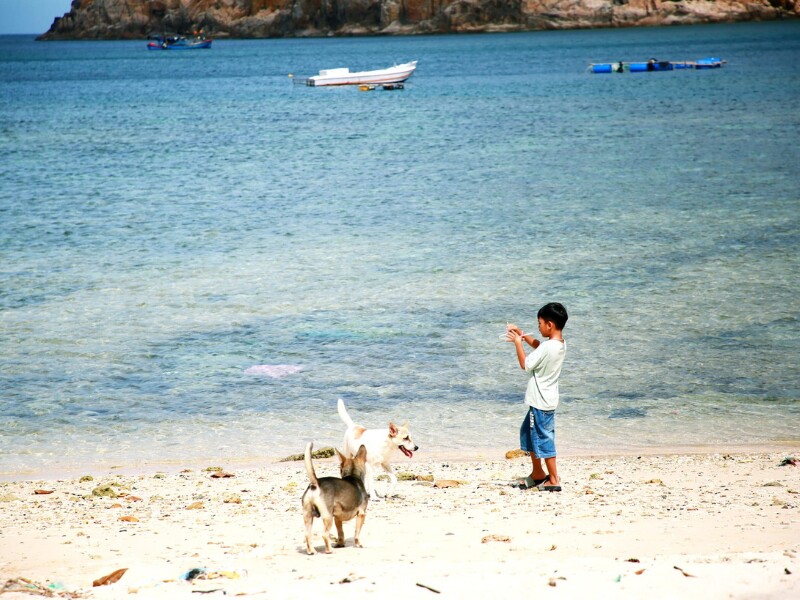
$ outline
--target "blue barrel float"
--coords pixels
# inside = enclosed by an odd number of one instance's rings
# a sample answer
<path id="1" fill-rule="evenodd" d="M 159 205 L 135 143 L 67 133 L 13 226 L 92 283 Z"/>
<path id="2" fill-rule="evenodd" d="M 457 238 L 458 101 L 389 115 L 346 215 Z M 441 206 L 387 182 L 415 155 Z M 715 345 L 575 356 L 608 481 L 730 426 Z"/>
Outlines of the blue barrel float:
<path id="1" fill-rule="evenodd" d="M 695 64 L 695 68 L 699 69 L 720 68 L 725 61 L 724 61 L 719 58 L 714 57 L 712 58 L 706 58 L 697 60 Z"/>
<path id="2" fill-rule="evenodd" d="M 589 67 L 592 73 L 611 73 L 634 72 L 669 71 L 680 69 L 706 69 L 719 68 L 727 62 L 717 57 L 705 58 L 694 61 L 660 61 L 655 59 L 651 59 L 645 62 L 625 62 L 621 61 L 610 63 L 592 63 Z"/>
<path id="3" fill-rule="evenodd" d="M 630 72 L 657 71 L 670 71 L 674 68 L 672 63 L 668 61 L 659 61 L 651 60 L 646 62 L 630 63 Z"/>

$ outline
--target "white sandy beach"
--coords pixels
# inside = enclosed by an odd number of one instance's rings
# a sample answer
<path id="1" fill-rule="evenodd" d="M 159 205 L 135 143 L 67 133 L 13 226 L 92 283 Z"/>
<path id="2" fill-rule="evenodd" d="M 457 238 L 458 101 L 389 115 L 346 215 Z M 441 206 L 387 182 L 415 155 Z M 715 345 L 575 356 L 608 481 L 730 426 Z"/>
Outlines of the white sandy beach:
<path id="1" fill-rule="evenodd" d="M 0 578 L 6 587 L 2 598 L 31 598 L 31 594 L 96 598 L 184 598 L 234 596 L 258 598 L 517 598 L 521 592 L 540 598 L 800 598 L 800 466 L 778 466 L 791 452 L 776 449 L 770 453 L 699 454 L 561 458 L 562 493 L 522 491 L 507 485 L 530 470 L 528 458 L 471 460 L 421 459 L 398 462 L 396 471 L 461 483 L 454 487 L 437 487 L 429 481 L 400 480 L 391 498 L 370 502 L 360 550 L 352 546 L 353 522 L 346 523 L 347 546 L 328 555 L 322 553 L 321 522 L 315 521 L 317 555 L 306 556 L 299 499 L 308 482 L 302 462 L 276 463 L 254 469 L 222 468 L 233 476 L 216 478 L 205 469 L 129 475 L 86 473 L 94 478 L 0 483 Z M 333 459 L 315 460 L 318 476 L 336 474 L 338 463 Z M 120 569 L 128 569 L 115 584 L 93 587 L 93 581 Z M 119 498 L 92 496 L 93 489 L 112 483 Z M 205 570 L 190 582 L 180 578 L 193 569 Z"/>

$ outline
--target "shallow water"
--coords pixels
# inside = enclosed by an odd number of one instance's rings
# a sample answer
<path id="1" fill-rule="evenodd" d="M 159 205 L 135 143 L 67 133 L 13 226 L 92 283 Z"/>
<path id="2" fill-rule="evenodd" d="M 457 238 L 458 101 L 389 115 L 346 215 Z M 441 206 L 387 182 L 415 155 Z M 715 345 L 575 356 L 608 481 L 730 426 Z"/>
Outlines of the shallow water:
<path id="1" fill-rule="evenodd" d="M 355 420 L 370 426 L 408 420 L 422 452 L 457 452 L 516 446 L 525 382 L 510 345 L 497 341 L 508 320 L 533 331 L 537 308 L 549 300 L 563 301 L 570 313 L 557 429 L 560 451 L 606 452 L 684 446 L 798 442 L 798 239 L 800 114 L 792 108 L 800 95 L 799 22 L 622 30 L 395 38 L 217 41 L 211 51 L 149 53 L 142 42 L 35 42 L 23 37 L 0 37 L 0 332 L 0 474 L 92 463 L 219 458 L 269 458 L 300 452 L 307 439 L 326 445 L 341 441 L 335 400 L 344 397 Z M 402 92 L 293 86 L 287 75 L 307 76 L 322 68 L 368 69 L 419 59 L 418 70 Z M 585 72 L 589 62 L 650 58 L 679 60 L 718 56 L 729 62 L 720 70 L 598 75 Z"/>

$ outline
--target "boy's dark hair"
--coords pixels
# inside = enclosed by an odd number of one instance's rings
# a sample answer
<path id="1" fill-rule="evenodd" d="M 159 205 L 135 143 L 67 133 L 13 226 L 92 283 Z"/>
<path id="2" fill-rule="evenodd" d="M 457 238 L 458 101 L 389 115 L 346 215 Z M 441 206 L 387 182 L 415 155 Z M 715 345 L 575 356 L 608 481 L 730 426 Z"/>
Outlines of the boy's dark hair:
<path id="1" fill-rule="evenodd" d="M 554 323 L 559 330 L 563 330 L 568 319 L 568 315 L 565 307 L 561 303 L 555 302 L 551 302 L 539 309 L 537 317 Z"/>

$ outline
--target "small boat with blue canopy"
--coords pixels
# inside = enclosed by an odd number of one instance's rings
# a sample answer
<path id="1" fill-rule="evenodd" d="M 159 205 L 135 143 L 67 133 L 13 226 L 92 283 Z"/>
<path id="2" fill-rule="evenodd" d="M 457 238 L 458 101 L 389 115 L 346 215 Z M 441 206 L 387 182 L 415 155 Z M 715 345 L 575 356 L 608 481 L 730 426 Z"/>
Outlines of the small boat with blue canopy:
<path id="1" fill-rule="evenodd" d="M 149 50 L 175 50 L 198 49 L 207 49 L 211 47 L 213 40 L 202 36 L 196 36 L 191 39 L 181 35 L 162 35 L 162 36 L 153 36 L 147 46 Z"/>

